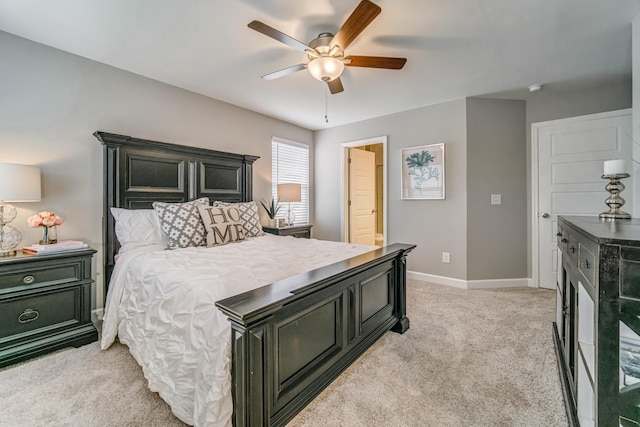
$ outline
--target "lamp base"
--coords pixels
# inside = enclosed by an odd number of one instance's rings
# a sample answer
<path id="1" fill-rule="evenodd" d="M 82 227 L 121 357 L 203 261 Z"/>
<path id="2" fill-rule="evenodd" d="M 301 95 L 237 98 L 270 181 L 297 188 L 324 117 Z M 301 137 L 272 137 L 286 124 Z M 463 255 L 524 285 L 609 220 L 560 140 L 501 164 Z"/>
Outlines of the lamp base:
<path id="1" fill-rule="evenodd" d="M 5 257 L 9 257 L 18 255 L 16 250 L 0 250 L 0 258 Z"/>

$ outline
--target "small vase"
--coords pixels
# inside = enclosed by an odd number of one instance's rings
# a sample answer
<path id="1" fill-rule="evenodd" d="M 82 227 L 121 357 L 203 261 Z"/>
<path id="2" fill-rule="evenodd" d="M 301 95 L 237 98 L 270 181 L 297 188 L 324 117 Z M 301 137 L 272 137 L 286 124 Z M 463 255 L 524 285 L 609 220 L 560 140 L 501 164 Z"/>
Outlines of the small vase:
<path id="1" fill-rule="evenodd" d="M 273 218 L 270 218 L 268 222 L 269 227 L 277 227 L 277 219 Z"/>
<path id="2" fill-rule="evenodd" d="M 42 227 L 43 231 L 42 238 L 38 243 L 42 245 L 53 244 L 57 243 L 57 231 L 56 226 L 52 226 L 48 227 L 44 226 Z"/>

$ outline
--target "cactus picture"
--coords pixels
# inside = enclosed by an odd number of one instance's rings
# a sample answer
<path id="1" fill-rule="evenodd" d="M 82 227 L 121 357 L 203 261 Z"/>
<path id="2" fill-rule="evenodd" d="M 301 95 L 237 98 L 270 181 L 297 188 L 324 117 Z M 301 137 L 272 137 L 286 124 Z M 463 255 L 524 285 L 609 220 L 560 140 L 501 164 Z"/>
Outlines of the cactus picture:
<path id="1" fill-rule="evenodd" d="M 402 199 L 444 199 L 444 144 L 436 144 L 434 145 L 422 146 L 402 149 Z"/>

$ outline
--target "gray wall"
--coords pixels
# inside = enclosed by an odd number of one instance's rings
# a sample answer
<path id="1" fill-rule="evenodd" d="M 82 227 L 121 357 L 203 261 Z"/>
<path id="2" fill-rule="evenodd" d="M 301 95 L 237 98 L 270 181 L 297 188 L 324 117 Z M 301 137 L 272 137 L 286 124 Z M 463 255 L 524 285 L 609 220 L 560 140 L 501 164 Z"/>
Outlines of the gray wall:
<path id="1" fill-rule="evenodd" d="M 20 213 L 12 224 L 22 232 L 25 245 L 39 239 L 39 230 L 28 228 L 26 217 L 40 210 L 53 210 L 66 220 L 59 230 L 59 239 L 82 239 L 98 250 L 102 246 L 101 223 L 103 198 L 102 147 L 92 134 L 96 129 L 162 141 L 260 156 L 255 165 L 254 198 L 271 198 L 271 137 L 276 136 L 313 145 L 312 131 L 190 92 L 0 32 L 0 49 L 2 60 L 0 71 L 0 161 L 42 166 L 43 195 L 42 202 L 15 204 Z M 102 307 L 102 256 L 100 252 L 94 259 L 97 281 L 97 306 Z"/>
<path id="2" fill-rule="evenodd" d="M 455 278 L 466 279 L 467 253 L 466 174 L 467 164 L 466 141 L 466 103 L 463 99 L 315 132 L 315 157 L 316 177 L 314 235 L 321 239 L 337 240 L 341 238 L 340 198 L 341 190 L 341 143 L 381 136 L 388 136 L 387 149 L 388 220 L 387 241 L 414 243 L 418 245 L 408 258 L 409 270 Z M 446 198 L 442 200 L 401 200 L 400 189 L 401 148 L 433 144 L 445 143 L 446 180 Z M 451 252 L 451 264 L 441 263 L 442 251 Z"/>
<path id="3" fill-rule="evenodd" d="M 540 122 L 630 108 L 632 104 L 632 83 L 631 78 L 621 78 L 623 79 L 593 86 L 580 86 L 573 89 L 555 89 L 552 84 L 541 91 L 533 94 L 527 98 L 526 127 L 527 146 L 526 150 L 527 186 L 527 236 L 528 242 L 527 269 L 528 277 L 532 277 L 531 251 L 532 239 L 531 232 L 532 228 L 531 217 L 531 124 Z"/>
<path id="4" fill-rule="evenodd" d="M 526 101 L 468 98 L 467 103 L 467 280 L 523 278 L 527 276 L 526 215 L 527 198 L 526 191 L 526 142 L 525 127 Z M 491 194 L 502 194 L 502 205 L 491 205 Z"/>

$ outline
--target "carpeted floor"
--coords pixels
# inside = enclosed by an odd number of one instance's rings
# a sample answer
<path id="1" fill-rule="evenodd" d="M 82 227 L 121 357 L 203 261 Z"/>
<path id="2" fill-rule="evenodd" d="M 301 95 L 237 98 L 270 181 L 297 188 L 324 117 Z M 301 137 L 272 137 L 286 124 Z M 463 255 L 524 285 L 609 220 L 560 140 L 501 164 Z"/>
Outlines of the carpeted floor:
<path id="1" fill-rule="evenodd" d="M 433 285 L 416 281 L 408 281 L 408 314 L 412 326 L 406 334 L 387 333 L 291 422 L 291 426 L 567 426 L 553 347 L 551 329 L 555 306 L 555 292 L 533 289 L 476 290 L 471 291 Z M 140 369 L 125 347 L 118 344 L 103 353 L 96 343 L 77 349 L 69 349 L 0 371 L 0 426 L 182 426 L 158 395 L 149 391 Z"/>

